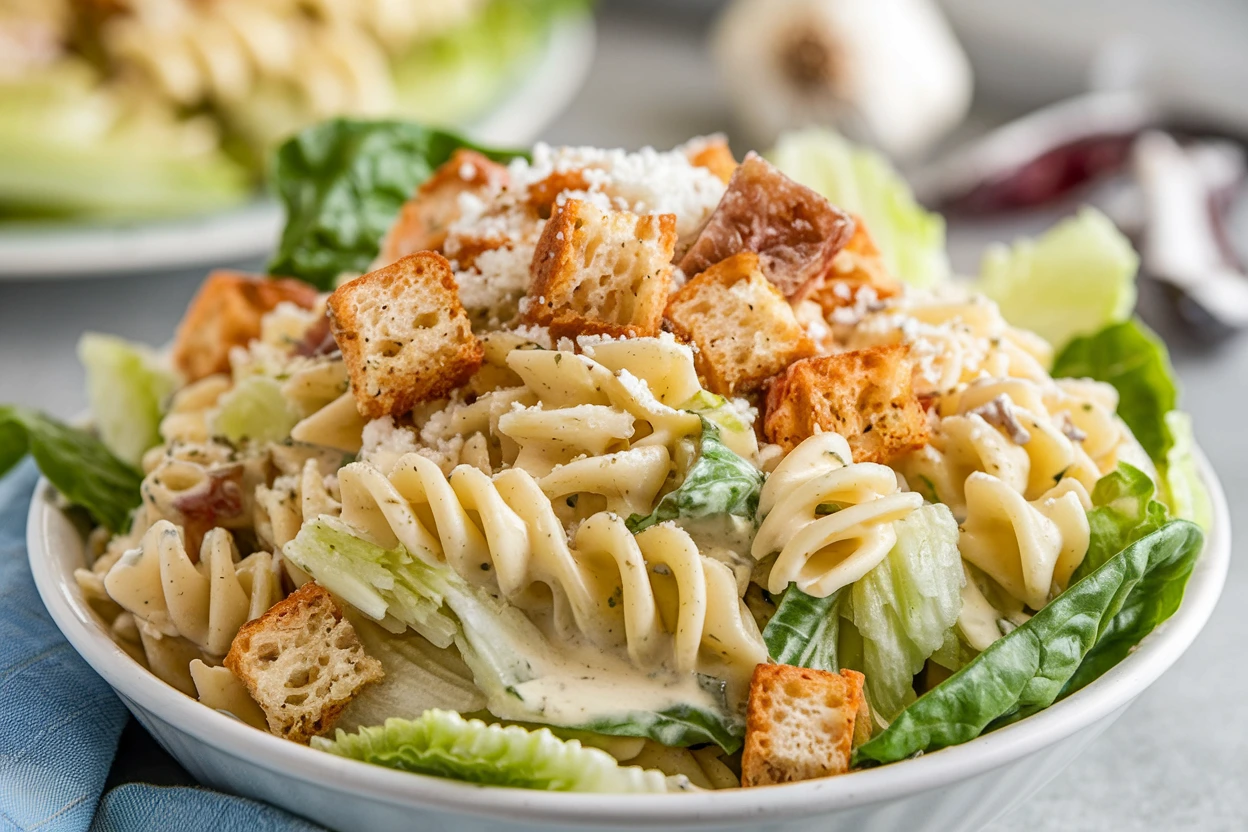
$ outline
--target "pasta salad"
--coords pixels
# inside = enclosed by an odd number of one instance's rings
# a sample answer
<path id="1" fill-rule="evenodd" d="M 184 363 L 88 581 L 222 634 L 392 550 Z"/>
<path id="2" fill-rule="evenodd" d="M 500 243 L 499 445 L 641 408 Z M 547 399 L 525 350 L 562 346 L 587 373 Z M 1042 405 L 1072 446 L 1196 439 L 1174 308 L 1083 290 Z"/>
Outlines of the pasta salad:
<path id="1" fill-rule="evenodd" d="M 382 766 L 488 784 L 540 789 L 620 792 L 755 787 L 839 775 L 955 745 L 1027 716 L 1093 682 L 1178 607 L 1210 516 L 1164 346 L 1131 316 L 1135 255 L 1106 218 L 1087 210 L 1039 238 L 990 251 L 977 281 L 950 278 L 940 218 L 923 211 L 883 160 L 828 133 L 793 134 L 770 154 L 737 160 L 718 136 L 662 152 L 538 146 L 529 153 L 490 151 L 414 125 L 335 121 L 298 135 L 279 153 L 278 176 L 291 216 L 269 278 L 216 271 L 192 301 L 168 356 L 101 334 L 83 338 L 94 434 L 18 407 L 0 408 L 0 458 L 11 464 L 29 450 L 66 501 L 91 516 L 91 565 L 75 574 L 81 593 L 137 664 L 191 698 L 279 737 Z"/>

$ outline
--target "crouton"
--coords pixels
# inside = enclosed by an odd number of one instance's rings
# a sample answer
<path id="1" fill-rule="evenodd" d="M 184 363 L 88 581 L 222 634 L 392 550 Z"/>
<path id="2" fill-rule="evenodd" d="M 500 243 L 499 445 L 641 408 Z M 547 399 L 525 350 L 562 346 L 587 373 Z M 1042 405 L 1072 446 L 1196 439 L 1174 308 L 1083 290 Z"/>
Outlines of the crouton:
<path id="1" fill-rule="evenodd" d="M 726 184 L 730 182 L 733 175 L 739 165 L 732 153 L 723 134 L 716 135 L 701 137 L 687 142 L 682 148 L 691 164 L 708 169 Z"/>
<path id="2" fill-rule="evenodd" d="M 583 169 L 572 169 L 568 170 L 556 170 L 543 179 L 529 185 L 526 192 L 525 203 L 538 218 L 547 219 L 553 215 L 559 195 L 569 192 L 587 191 L 590 186 Z"/>
<path id="3" fill-rule="evenodd" d="M 332 332 L 346 363 L 357 408 L 362 416 L 370 419 L 404 414 L 422 401 L 438 398 L 465 383 L 482 363 L 482 349 L 472 332 L 469 320 L 459 300 L 455 279 L 446 258 L 432 252 L 422 252 L 402 258 L 393 264 L 344 284 L 331 295 L 328 303 Z"/>
<path id="4" fill-rule="evenodd" d="M 692 246 L 680 261 L 681 270 L 690 277 L 739 252 L 750 251 L 759 254 L 764 274 L 788 297 L 795 296 L 811 281 L 828 271 L 836 254 L 853 234 L 853 220 L 814 191 L 791 180 L 757 154 L 751 153 L 733 174 L 726 192 Z"/>
<path id="5" fill-rule="evenodd" d="M 460 197 L 464 192 L 480 196 L 502 189 L 508 181 L 507 169 L 474 150 L 460 148 L 424 182 L 404 205 L 395 223 L 382 243 L 381 250 L 374 265 L 378 268 L 392 263 L 404 256 L 421 251 L 441 251 L 450 225 L 461 216 Z"/>
<path id="6" fill-rule="evenodd" d="M 311 581 L 239 630 L 223 663 L 241 681 L 264 712 L 270 733 L 301 743 L 329 731 L 341 712 L 365 685 L 380 680 L 384 674 L 380 661 L 366 654 L 353 627 L 328 592 Z"/>
<path id="7" fill-rule="evenodd" d="M 545 227 L 537 245 L 531 265 L 532 280 L 524 313 L 525 322 L 548 327 L 555 337 L 597 334 L 620 336 L 657 336 L 672 279 L 671 261 L 676 240 L 676 217 L 671 214 L 639 216 L 625 211 L 602 211 L 587 202 L 571 199 L 558 208 Z"/>
<path id="8" fill-rule="evenodd" d="M 906 346 L 895 344 L 806 359 L 793 364 L 773 382 L 767 397 L 764 430 L 769 440 L 790 450 L 818 430 L 838 432 L 847 439 L 855 462 L 876 462 L 886 464 L 928 443 L 931 432 L 924 408 L 912 389 L 912 363 Z"/>
<path id="9" fill-rule="evenodd" d="M 841 307 L 854 305 L 861 290 L 868 287 L 879 300 L 899 295 L 902 289 L 900 282 L 889 273 L 878 248 L 860 217 L 853 215 L 854 229 L 852 237 L 834 257 L 830 269 L 801 290 L 801 298 L 813 300 L 819 304 L 826 315 Z"/>
<path id="10" fill-rule="evenodd" d="M 212 273 L 201 286 L 179 325 L 173 348 L 173 361 L 188 383 L 216 374 L 230 372 L 229 353 L 234 346 L 244 346 L 261 336 L 261 318 L 282 302 L 290 302 L 306 309 L 312 309 L 317 304 L 318 292 L 311 285 L 292 279 L 269 279 L 221 269 Z"/>
<path id="11" fill-rule="evenodd" d="M 777 664 L 759 664 L 755 669 L 750 685 L 741 781 L 743 788 L 809 780 L 848 772 L 855 727 L 863 697 L 863 675 L 850 669 L 839 673 Z"/>
<path id="12" fill-rule="evenodd" d="M 743 395 L 760 389 L 767 380 L 795 361 L 816 354 L 815 346 L 795 317 L 793 310 L 782 294 L 762 273 L 759 255 L 747 251 L 719 262 L 689 282 L 672 296 L 667 304 L 666 315 L 674 334 L 698 347 L 695 359 L 699 371 L 710 390 L 723 395 Z"/>

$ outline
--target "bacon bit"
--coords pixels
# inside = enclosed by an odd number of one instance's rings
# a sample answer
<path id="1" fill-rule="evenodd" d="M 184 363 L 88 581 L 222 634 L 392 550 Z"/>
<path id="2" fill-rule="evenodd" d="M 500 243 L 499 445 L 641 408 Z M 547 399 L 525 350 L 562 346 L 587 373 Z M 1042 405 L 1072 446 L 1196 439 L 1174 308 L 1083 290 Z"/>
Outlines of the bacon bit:
<path id="1" fill-rule="evenodd" d="M 238 463 L 207 470 L 207 477 L 193 488 L 184 492 L 174 501 L 173 506 L 181 515 L 187 542 L 188 555 L 196 559 L 203 536 L 212 528 L 223 525 L 224 521 L 235 520 L 243 514 L 244 498 L 242 484 L 244 473 L 244 466 Z"/>
<path id="2" fill-rule="evenodd" d="M 1067 438 L 1073 442 L 1084 442 L 1087 438 L 1087 434 L 1081 429 L 1074 424 L 1069 414 L 1065 412 L 1061 414 L 1060 427 L 1061 431 Z"/>
<path id="3" fill-rule="evenodd" d="M 1017 419 L 1012 402 L 1008 395 L 1002 394 L 985 404 L 971 410 L 969 414 L 978 415 L 987 423 L 1004 431 L 1015 444 L 1022 445 L 1027 444 L 1031 438 L 1030 434 Z"/>
<path id="4" fill-rule="evenodd" d="M 730 256 L 745 251 L 757 252 L 769 280 L 788 297 L 799 295 L 809 282 L 828 272 L 836 255 L 853 236 L 855 225 L 851 217 L 833 206 L 819 194 L 795 182 L 756 154 L 751 153 L 736 170 L 720 203 L 678 266 L 691 278 Z"/>
<path id="5" fill-rule="evenodd" d="M 340 350 L 333 336 L 328 315 L 323 315 L 308 329 L 300 343 L 295 346 L 293 351 L 294 355 L 312 358 L 331 355 Z"/>

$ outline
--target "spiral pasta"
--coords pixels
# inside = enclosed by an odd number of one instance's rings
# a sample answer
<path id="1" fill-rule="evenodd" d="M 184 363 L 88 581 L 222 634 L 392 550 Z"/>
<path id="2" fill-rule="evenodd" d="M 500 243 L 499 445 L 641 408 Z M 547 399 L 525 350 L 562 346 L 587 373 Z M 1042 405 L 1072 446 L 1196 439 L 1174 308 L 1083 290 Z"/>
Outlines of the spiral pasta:
<path id="1" fill-rule="evenodd" d="M 822 433 L 806 439 L 780 462 L 765 484 L 760 497 L 759 514 L 765 517 L 752 546 L 752 555 L 759 560 L 775 552 L 780 552 L 770 571 L 767 587 L 771 593 L 780 593 L 792 583 L 807 594 L 824 597 L 862 577 L 883 559 L 897 541 L 893 524 L 923 504 L 921 495 L 899 492 L 896 474 L 885 466 L 873 463 L 853 463 L 847 440 L 834 433 Z"/>
<path id="2" fill-rule="evenodd" d="M 591 358 L 570 352 L 518 350 L 508 355 L 508 363 L 539 400 L 534 406 L 515 409 L 499 417 L 498 430 L 519 446 L 515 465 L 539 476 L 582 455 L 597 456 L 622 449 L 652 445 L 672 446 L 678 439 L 699 433 L 702 425 L 696 415 L 678 410 L 656 398 L 646 382 L 625 369 L 614 373 Z"/>
<path id="3" fill-rule="evenodd" d="M 976 471 L 966 481 L 967 517 L 960 528 L 959 545 L 963 558 L 981 569 L 1011 595 L 1036 611 L 1045 605 L 1054 589 L 1064 588 L 1086 553 L 1091 536 L 1086 511 L 1092 507 L 1087 490 L 1074 478 L 1065 479 L 1030 503 L 1017 491 L 995 477 Z"/>
<path id="4" fill-rule="evenodd" d="M 688 534 L 670 525 L 655 526 L 634 537 L 617 514 L 599 511 L 580 523 L 571 541 L 538 480 L 518 467 L 491 477 L 472 466 L 458 466 L 447 479 L 435 463 L 416 453 L 403 457 L 388 477 L 367 464 L 355 463 L 341 470 L 342 521 L 381 546 L 400 546 L 432 562 L 445 563 L 468 582 L 484 586 L 530 614 L 548 615 L 555 635 L 565 640 L 579 634 L 601 648 L 624 647 L 635 665 L 646 668 L 666 663 L 681 671 L 724 666 L 739 677 L 748 674 L 766 653 L 756 626 L 742 602 L 731 569 L 701 554 Z"/>

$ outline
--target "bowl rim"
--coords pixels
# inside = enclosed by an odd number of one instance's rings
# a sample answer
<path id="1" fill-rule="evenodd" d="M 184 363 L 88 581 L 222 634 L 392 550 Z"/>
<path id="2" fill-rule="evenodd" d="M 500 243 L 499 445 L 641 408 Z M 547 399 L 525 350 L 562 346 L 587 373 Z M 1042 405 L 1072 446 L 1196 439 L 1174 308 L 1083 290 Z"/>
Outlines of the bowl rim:
<path id="1" fill-rule="evenodd" d="M 258 731 L 183 694 L 145 670 L 113 641 L 100 620 L 88 607 L 68 565 L 50 552 L 49 524 L 61 513 L 51 484 L 41 478 L 34 492 L 27 523 L 28 556 L 38 592 L 61 632 L 85 660 L 123 699 L 227 756 L 242 758 L 280 775 L 387 804 L 514 821 L 618 827 L 622 823 L 709 826 L 763 816 L 771 823 L 877 804 L 962 781 L 1037 752 L 1113 714 L 1133 701 L 1186 651 L 1207 622 L 1221 594 L 1229 567 L 1232 531 L 1223 487 L 1207 458 L 1198 449 L 1197 461 L 1213 505 L 1214 522 L 1190 579 L 1180 608 L 1123 660 L 1086 688 L 1034 715 L 969 742 L 901 762 L 835 777 L 759 789 L 670 794 L 557 793 L 478 785 L 390 769 L 325 753 Z"/>

